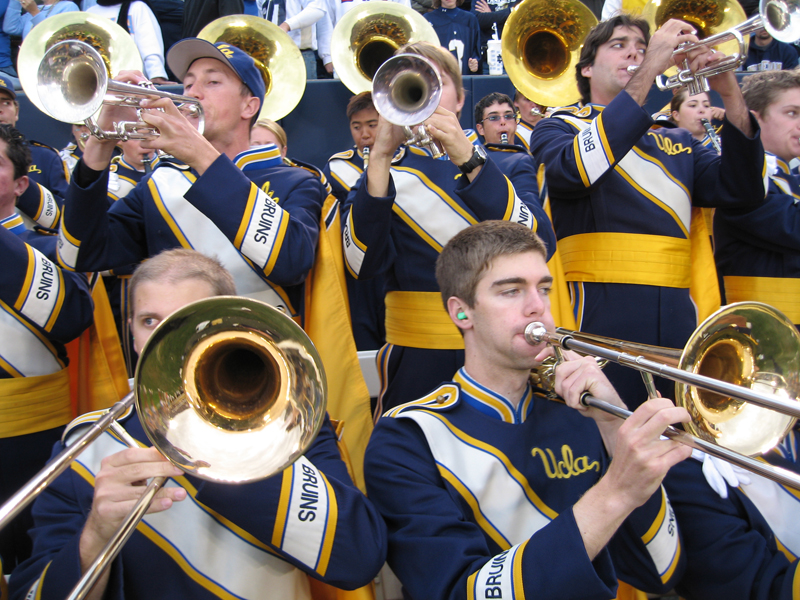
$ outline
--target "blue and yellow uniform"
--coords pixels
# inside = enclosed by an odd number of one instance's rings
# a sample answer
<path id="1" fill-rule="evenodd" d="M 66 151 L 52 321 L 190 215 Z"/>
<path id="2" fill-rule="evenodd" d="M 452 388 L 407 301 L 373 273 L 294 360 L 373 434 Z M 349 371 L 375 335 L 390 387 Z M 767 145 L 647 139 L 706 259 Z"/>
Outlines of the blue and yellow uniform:
<path id="1" fill-rule="evenodd" d="M 800 531 L 797 526 L 800 521 L 800 492 L 749 472 L 749 483 L 727 488 L 729 498 L 722 498 L 708 486 L 699 461 L 687 460 L 671 468 L 664 482 L 682 531 L 682 536 L 687 562 L 685 575 L 675 588 L 685 600 L 798 600 L 800 596 Z M 800 474 L 800 440 L 796 428 L 773 451 L 763 456 L 770 464 Z"/>
<path id="2" fill-rule="evenodd" d="M 384 277 L 379 276 L 366 280 L 357 280 L 347 271 L 346 279 L 353 333 L 358 350 L 376 350 L 385 344 L 385 308 L 384 304 L 385 288 Z M 335 154 L 331 157 L 323 170 L 341 207 L 345 202 L 352 188 L 356 186 L 364 170 L 364 155 L 356 148 Z M 403 147 L 395 160 L 399 159 L 405 151 Z"/>
<path id="3" fill-rule="evenodd" d="M 515 134 L 515 144 L 523 146 L 526 150 L 526 151 L 530 153 L 530 142 L 533 131 L 533 128 L 524 121 L 521 120 L 517 125 L 517 128 Z"/>
<path id="4" fill-rule="evenodd" d="M 93 305 L 85 276 L 59 269 L 47 256 L 55 253 L 56 236 L 27 230 L 19 214 L 0 221 L 0 248 L 3 258 L 3 267 L 0 271 L 0 457 L 0 502 L 5 501 L 45 465 L 50 448 L 72 416 L 65 344 L 80 335 L 93 321 Z M 17 559 L 29 556 L 31 544 L 26 532 L 32 524 L 28 509 L 0 533 L 0 551 L 6 571 L 12 571 Z"/>
<path id="5" fill-rule="evenodd" d="M 792 173 L 787 163 L 769 153 L 767 160 L 770 173 L 770 184 L 766 201 L 758 207 L 737 209 L 729 208 L 716 210 L 714 219 L 715 253 L 718 268 L 723 278 L 727 302 L 760 301 L 773 306 L 785 314 L 794 324 L 800 324 L 800 205 L 800 176 Z"/>
<path id="6" fill-rule="evenodd" d="M 524 146 L 513 144 L 496 144 L 486 143 L 485 147 L 502 172 L 511 180 L 518 194 L 525 194 L 535 198 L 541 203 L 539 196 L 539 187 L 537 177 L 537 168 L 532 158 Z M 549 255 L 553 254 L 554 248 L 548 248 Z"/>
<path id="7" fill-rule="evenodd" d="M 29 141 L 29 146 L 31 153 L 31 161 L 28 174 L 30 183 L 27 189 L 17 200 L 17 207 L 20 212 L 37 224 L 47 228 L 57 228 L 59 221 L 69 181 L 69 173 L 58 152 L 50 146 L 34 141 Z"/>
<path id="8" fill-rule="evenodd" d="M 515 221 L 539 233 L 551 251 L 554 247 L 554 232 L 535 195 L 519 193 L 490 157 L 471 183 L 447 157 L 435 161 L 426 150 L 411 146 L 391 167 L 389 193 L 384 199 L 369 196 L 366 176 L 352 191 L 343 210 L 344 221 L 343 238 L 346 266 L 354 277 L 363 279 L 386 274 L 386 344 L 378 353 L 378 370 L 382 383 L 380 414 L 385 409 L 424 395 L 441 381 L 442 373 L 453 372 L 463 365 L 463 340 L 443 308 L 435 277 L 435 263 L 442 248 L 456 233 L 480 221 L 495 219 Z M 479 143 L 474 132 L 469 132 L 469 138 L 475 144 Z"/>
<path id="9" fill-rule="evenodd" d="M 59 151 L 60 156 L 65 165 L 67 172 L 71 174 L 76 164 L 82 157 L 83 153 L 83 149 L 79 146 L 77 142 L 73 141 Z"/>
<path id="10" fill-rule="evenodd" d="M 107 199 L 108 173 L 91 172 L 86 182 L 79 183 L 83 163 L 79 162 L 68 193 L 68 201 L 59 238 L 59 260 L 66 267 L 80 271 L 105 270 L 136 263 L 167 248 L 187 247 L 218 258 L 233 276 L 239 293 L 265 301 L 275 306 L 284 306 L 293 317 L 301 314 L 303 303 L 303 282 L 314 260 L 322 206 L 326 194 L 321 180 L 305 170 L 284 165 L 277 147 L 272 144 L 243 152 L 232 161 L 222 154 L 201 177 L 181 162 L 161 160 L 152 175 L 109 208 Z"/>
<path id="11" fill-rule="evenodd" d="M 426 397 L 391 410 L 378 420 L 367 450 L 365 468 L 368 495 L 386 520 L 389 539 L 388 562 L 412 598 L 462 599 L 473 598 L 614 598 L 618 577 L 644 589 L 664 593 L 679 579 L 683 568 L 683 555 L 668 498 L 660 488 L 645 504 L 631 513 L 608 546 L 590 562 L 571 508 L 604 474 L 610 461 L 595 423 L 563 404 L 547 399 L 541 390 L 529 385 L 516 408 L 500 395 L 478 383 L 461 368 L 451 383 L 446 383 Z"/>
<path id="12" fill-rule="evenodd" d="M 264 597 L 310 599 L 308 576 L 351 590 L 371 582 L 387 556 L 385 526 L 376 510 L 352 482 L 338 452 L 334 430 L 327 419 L 309 450 L 282 473 L 258 482 L 241 485 L 226 485 L 186 475 L 168 480 L 166 486 L 183 486 L 188 497 L 164 512 L 145 516 L 110 567 L 110 578 L 104 598 L 133 600 L 157 597 L 199 600 L 215 598 L 259 599 Z M 106 431 L 35 501 L 34 554 L 14 572 L 10 586 L 11 598 L 63 599 L 80 579 L 79 538 L 92 505 L 95 479 L 103 458 L 126 448 L 123 442 Z M 150 445 L 136 414 L 122 420 L 125 429 L 142 445 Z M 65 436 L 69 443 L 80 433 L 80 426 L 90 424 L 99 415 L 90 413 L 70 425 Z M 65 447 L 59 442 L 53 452 Z"/>
<path id="13" fill-rule="evenodd" d="M 749 140 L 734 126 L 722 128 L 723 147 L 729 150 L 720 156 L 697 141 L 684 129 L 656 127 L 648 114 L 624 90 L 607 106 L 566 107 L 539 122 L 533 131 L 531 153 L 545 167 L 555 230 L 578 326 L 582 331 L 642 343 L 681 349 L 698 323 L 698 313 L 704 318 L 719 306 L 719 295 L 708 233 L 700 211 L 692 208 L 763 202 L 767 181 L 763 148 L 758 137 Z M 637 407 L 646 397 L 638 372 L 609 364 L 607 375 L 628 406 Z M 672 397 L 671 382 L 658 381 L 663 395 Z"/>

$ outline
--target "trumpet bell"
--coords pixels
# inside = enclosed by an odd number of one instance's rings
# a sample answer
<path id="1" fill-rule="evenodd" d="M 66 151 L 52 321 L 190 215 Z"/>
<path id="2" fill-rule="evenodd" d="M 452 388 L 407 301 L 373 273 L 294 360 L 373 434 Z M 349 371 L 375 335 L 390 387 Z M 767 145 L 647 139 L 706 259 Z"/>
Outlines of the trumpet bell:
<path id="1" fill-rule="evenodd" d="M 326 380 L 320 357 L 309 338 L 294 321 L 273 307 L 253 299 L 238 297 L 214 297 L 190 304 L 176 312 L 155 331 L 144 348 L 136 372 L 136 405 L 144 428 L 154 446 L 178 467 L 200 478 L 229 483 L 239 483 L 263 479 L 283 470 L 304 453 L 318 433 L 325 416 Z"/>
<path id="2" fill-rule="evenodd" d="M 96 50 L 101 57 L 104 71 L 112 77 L 123 70 L 143 70 L 143 64 L 137 47 L 131 36 L 117 24 L 105 17 L 83 12 L 69 12 L 52 16 L 41 22 L 28 34 L 20 47 L 18 58 L 18 72 L 21 85 L 26 95 L 39 110 L 53 117 L 40 97 L 38 71 L 43 56 L 52 47 L 60 42 L 71 40 L 82 41 Z M 84 119 L 76 119 L 68 122 L 79 123 Z M 79 90 L 75 89 L 70 93 L 80 95 Z M 81 71 L 86 72 L 84 66 Z"/>
<path id="3" fill-rule="evenodd" d="M 402 126 L 412 126 L 420 124 L 434 112 L 439 104 L 442 91 L 442 82 L 437 69 L 432 62 L 424 57 L 413 54 L 402 54 L 393 57 L 383 63 L 375 74 L 373 84 L 373 102 L 378 113 L 391 123 Z"/>
<path id="4" fill-rule="evenodd" d="M 38 89 L 43 92 L 39 97 L 47 113 L 63 121 L 73 123 L 82 122 L 94 115 L 102 106 L 108 79 L 105 66 L 99 53 L 90 46 L 71 40 L 67 40 L 58 43 L 48 50 L 39 66 L 38 73 Z"/>
<path id="5" fill-rule="evenodd" d="M 574 103 L 580 99 L 575 76 L 575 68 L 578 63 L 583 42 L 589 32 L 597 23 L 597 19 L 588 7 L 577 0 L 525 0 L 513 8 L 504 28 L 501 43 L 503 63 L 514 86 L 529 99 L 543 106 L 562 106 Z"/>
<path id="6" fill-rule="evenodd" d="M 346 87 L 355 94 L 370 90 L 374 76 L 383 63 L 393 55 L 397 49 L 406 44 L 421 41 L 427 41 L 438 46 L 440 42 L 432 25 L 413 9 L 394 2 L 364 2 L 349 10 L 336 25 L 332 36 L 331 45 L 332 60 L 336 72 Z"/>
<path id="7" fill-rule="evenodd" d="M 786 316 L 768 305 L 754 302 L 727 305 L 704 321 L 685 345 L 678 368 L 745 387 L 762 394 L 789 400 L 800 397 L 800 334 Z M 796 418 L 740 400 L 676 382 L 676 403 L 689 411 L 692 421 L 686 426 L 693 435 L 748 456 L 760 454 L 775 446 L 793 428 Z"/>
<path id="8" fill-rule="evenodd" d="M 206 25 L 196 36 L 212 43 L 225 42 L 247 53 L 256 61 L 266 85 L 266 95 L 260 111 L 259 118 L 266 118 L 278 121 L 291 112 L 301 100 L 306 86 L 305 63 L 297 46 L 283 30 L 265 19 L 249 15 L 233 15 L 219 18 Z"/>
<path id="9" fill-rule="evenodd" d="M 800 3 L 796 0 L 761 0 L 759 12 L 763 22 L 763 26 L 773 38 L 785 43 L 791 43 L 800 38 Z"/>

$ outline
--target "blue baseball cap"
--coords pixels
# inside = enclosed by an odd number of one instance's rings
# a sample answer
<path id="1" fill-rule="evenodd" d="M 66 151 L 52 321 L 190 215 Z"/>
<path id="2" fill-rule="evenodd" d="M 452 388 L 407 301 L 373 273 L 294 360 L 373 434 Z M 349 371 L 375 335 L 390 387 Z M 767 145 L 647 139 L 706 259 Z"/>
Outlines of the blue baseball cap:
<path id="1" fill-rule="evenodd" d="M 170 49 L 167 55 L 167 63 L 174 74 L 182 81 L 193 62 L 202 58 L 211 58 L 219 60 L 228 65 L 238 76 L 255 97 L 257 97 L 262 106 L 266 92 L 265 82 L 260 70 L 251 56 L 233 45 L 223 42 L 212 43 L 198 38 L 186 38 L 174 44 Z"/>
<path id="2" fill-rule="evenodd" d="M 5 92 L 9 94 L 12 99 L 16 100 L 16 94 L 12 80 L 6 75 L 0 72 L 0 92 Z"/>

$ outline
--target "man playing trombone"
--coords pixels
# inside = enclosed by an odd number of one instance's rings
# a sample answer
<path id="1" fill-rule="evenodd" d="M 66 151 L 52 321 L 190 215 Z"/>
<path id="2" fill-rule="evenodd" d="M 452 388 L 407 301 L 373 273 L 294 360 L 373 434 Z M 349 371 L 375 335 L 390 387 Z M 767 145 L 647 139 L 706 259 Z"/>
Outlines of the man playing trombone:
<path id="1" fill-rule="evenodd" d="M 621 407 L 623 403 L 594 360 L 567 352 L 568 360 L 555 369 L 555 396 L 531 383 L 530 372 L 553 352 L 542 344 L 529 346 L 524 333 L 527 325 L 536 320 L 553 330 L 548 294 L 552 284 L 542 240 L 519 224 L 488 220 L 458 233 L 442 251 L 435 270 L 448 316 L 464 337 L 466 361 L 455 376 L 425 397 L 387 412 L 377 423 L 366 453 L 365 472 L 369 496 L 383 515 L 389 531 L 389 563 L 411 598 L 463 599 L 470 598 L 614 598 L 618 578 L 664 594 L 682 574 L 682 550 L 669 503 L 659 484 L 669 468 L 689 455 L 690 449 L 659 437 L 669 423 L 688 420 L 688 413 L 662 397 L 646 401 L 626 422 L 578 403 L 585 391 Z"/>
<path id="2" fill-rule="evenodd" d="M 138 413 L 132 410 L 119 421 L 136 445 L 128 449 L 115 432 L 106 431 L 81 454 L 35 502 L 34 554 L 12 574 L 11 597 L 64 600 L 145 491 L 143 480 L 160 476 L 171 478 L 156 496 L 142 523 L 87 596 L 92 599 L 145 599 L 278 598 L 292 600 L 310 599 L 308 575 L 349 590 L 369 583 L 383 564 L 386 550 L 385 527 L 374 507 L 354 485 L 338 452 L 335 433 L 327 416 L 317 437 L 296 463 L 267 479 L 239 485 L 226 485 L 185 474 L 150 446 Z M 173 248 L 143 263 L 130 279 L 131 325 L 139 354 L 157 326 L 174 311 L 191 302 L 214 296 L 236 294 L 232 278 L 218 261 L 191 250 Z M 90 412 L 68 426 L 64 439 L 66 444 L 76 441 L 82 430 L 101 416 Z M 273 443 L 290 441 L 278 438 Z"/>
<path id="3" fill-rule="evenodd" d="M 698 322 L 719 307 L 719 296 L 708 234 L 698 207 L 762 202 L 766 192 L 764 156 L 755 120 L 750 116 L 733 72 L 725 72 L 707 79 L 724 101 L 727 123 L 723 130 L 723 150 L 721 158 L 680 129 L 653 128 L 654 122 L 642 107 L 656 77 L 685 55 L 674 51 L 682 44 L 698 42 L 693 27 L 681 21 L 670 20 L 650 37 L 647 21 L 622 14 L 596 25 L 585 40 L 575 74 L 584 104 L 559 110 L 536 126 L 531 139 L 531 154 L 545 166 L 554 226 L 579 329 L 591 333 L 664 347 L 683 347 Z M 623 398 L 634 405 L 644 396 L 640 375 L 610 364 L 608 375 Z M 716 63 L 723 56 L 702 45 L 686 53 L 691 71 Z M 670 387 L 659 382 L 663 395 L 671 395 Z"/>

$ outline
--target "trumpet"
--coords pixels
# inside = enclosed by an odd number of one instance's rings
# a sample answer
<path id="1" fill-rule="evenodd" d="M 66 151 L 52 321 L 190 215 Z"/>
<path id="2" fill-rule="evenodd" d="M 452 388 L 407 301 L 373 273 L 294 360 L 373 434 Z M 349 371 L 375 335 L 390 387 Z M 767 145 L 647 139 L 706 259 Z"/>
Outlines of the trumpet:
<path id="1" fill-rule="evenodd" d="M 135 404 L 147 437 L 162 454 L 180 469 L 202 479 L 224 483 L 244 483 L 265 479 L 287 468 L 310 447 L 324 421 L 327 385 L 322 361 L 309 338 L 290 317 L 262 302 L 248 298 L 219 296 L 198 301 L 176 311 L 161 323 L 143 348 L 136 371 L 134 391 L 114 406 L 0 508 L 0 527 L 5 525 L 63 472 L 84 449 L 109 428 L 132 444 L 138 446 L 115 421 Z M 155 477 L 130 515 L 103 550 L 70 595 L 70 599 L 84 598 L 133 532 L 165 480 Z"/>
<path id="2" fill-rule="evenodd" d="M 203 132 L 204 120 L 202 107 L 197 99 L 158 90 L 149 82 L 139 86 L 109 80 L 107 70 L 100 53 L 87 43 L 76 40 L 66 40 L 54 44 L 44 55 L 38 67 L 38 95 L 47 113 L 57 120 L 65 122 L 84 122 L 94 137 L 106 140 L 116 140 L 145 139 L 159 134 L 158 130 L 142 120 L 141 100 L 149 98 L 169 98 L 186 117 L 197 119 L 198 131 Z M 103 105 L 124 106 L 136 109 L 138 121 L 115 121 L 113 131 L 103 130 L 93 117 Z"/>
<path id="3" fill-rule="evenodd" d="M 757 302 L 743 302 L 724 307 L 706 319 L 693 334 L 682 352 L 615 340 L 593 335 L 559 329 L 554 333 L 549 333 L 541 323 L 533 322 L 526 327 L 525 338 L 532 346 L 545 342 L 554 346 L 601 358 L 651 374 L 663 376 L 676 382 L 676 404 L 686 407 L 693 419 L 687 426 L 691 434 L 671 427 L 663 435 L 800 491 L 800 475 L 751 458 L 774 447 L 791 430 L 800 414 L 800 380 L 795 366 L 800 347 L 800 334 L 784 315 L 772 307 Z M 632 413 L 585 393 L 580 402 L 625 419 Z M 703 376 L 703 372 L 712 373 L 719 377 Z"/>
<path id="4" fill-rule="evenodd" d="M 800 38 L 800 0 L 760 0 L 758 14 L 730 29 L 705 38 L 696 43 L 684 43 L 674 50 L 673 55 L 677 58 L 683 56 L 678 73 L 665 79 L 661 76 L 656 78 L 656 83 L 661 92 L 687 86 L 691 96 L 710 91 L 707 78 L 737 69 L 745 62 L 747 55 L 747 47 L 744 36 L 766 29 L 773 38 L 789 44 Z M 732 40 L 736 44 L 737 51 L 723 59 L 694 73 L 690 70 L 688 60 L 685 55 L 694 50 L 705 47 L 712 48 L 717 45 Z M 661 3 L 653 0 L 645 7 L 645 14 L 654 12 Z M 630 66 L 627 71 L 634 73 L 638 67 Z"/>
<path id="5" fill-rule="evenodd" d="M 372 95 L 374 106 L 378 113 L 391 123 L 402 127 L 406 135 L 406 144 L 419 146 L 428 149 L 434 158 L 444 156 L 435 140 L 430 136 L 422 123 L 434 113 L 439 104 L 442 92 L 442 81 L 438 69 L 431 60 L 416 54 L 399 54 L 385 61 L 376 72 L 372 84 Z M 411 128 L 418 125 L 416 132 Z"/>

